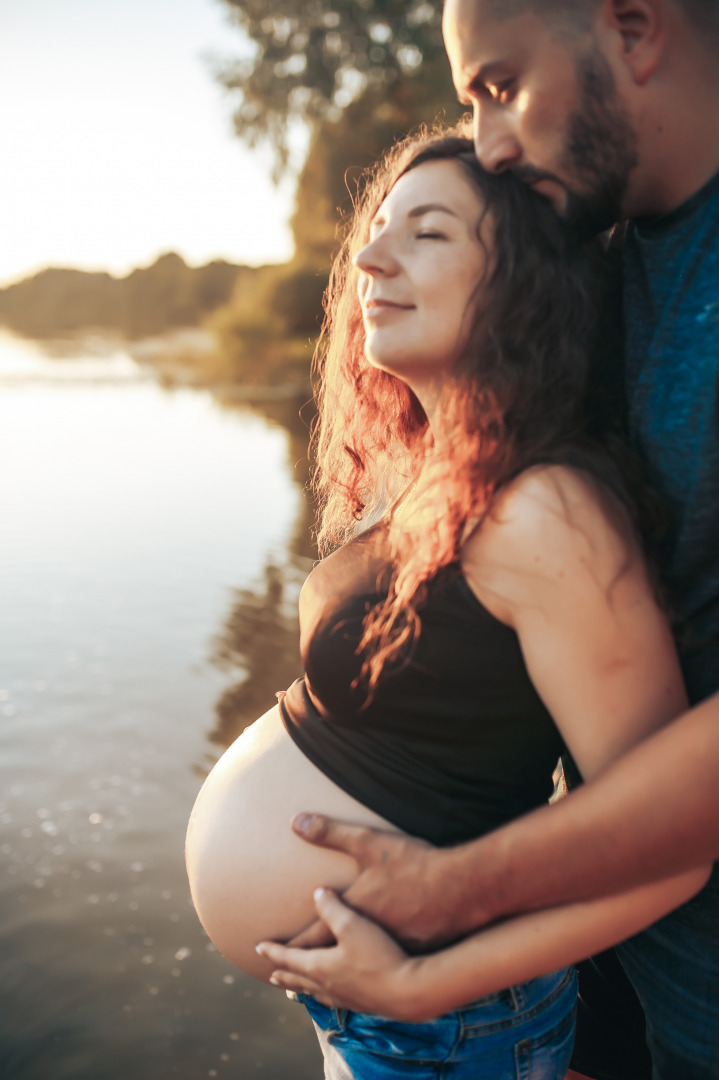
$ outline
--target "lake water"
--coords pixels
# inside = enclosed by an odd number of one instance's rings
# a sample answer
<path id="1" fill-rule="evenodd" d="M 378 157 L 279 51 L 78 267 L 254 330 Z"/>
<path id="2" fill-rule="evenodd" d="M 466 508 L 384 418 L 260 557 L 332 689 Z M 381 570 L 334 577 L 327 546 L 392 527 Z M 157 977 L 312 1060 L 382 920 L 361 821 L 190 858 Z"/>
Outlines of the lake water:
<path id="1" fill-rule="evenodd" d="M 321 1076 L 320 1056 L 303 1009 L 232 968 L 207 942 L 190 904 L 182 853 L 187 817 L 201 782 L 224 747 L 298 674 L 296 599 L 312 557 L 299 461 L 306 438 L 294 403 L 275 403 L 260 411 L 222 405 L 208 391 L 164 388 L 118 346 L 98 340 L 57 350 L 0 334 L 0 940 L 0 1075 L 6 1080 L 153 1080 L 214 1077 L 307 1080 Z"/>

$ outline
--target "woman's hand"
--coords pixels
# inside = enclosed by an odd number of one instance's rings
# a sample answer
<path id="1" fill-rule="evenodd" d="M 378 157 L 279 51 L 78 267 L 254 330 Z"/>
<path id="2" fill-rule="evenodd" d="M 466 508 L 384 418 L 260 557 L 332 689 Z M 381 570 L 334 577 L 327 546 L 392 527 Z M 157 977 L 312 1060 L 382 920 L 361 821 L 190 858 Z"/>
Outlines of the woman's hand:
<path id="1" fill-rule="evenodd" d="M 257 946 L 257 952 L 278 966 L 270 980 L 273 985 L 297 992 L 311 994 L 328 1007 L 339 1007 L 361 1012 L 369 1012 L 404 1020 L 412 1020 L 418 969 L 422 963 L 422 959 L 409 957 L 380 927 L 349 909 L 330 889 L 317 889 L 314 896 L 318 917 L 337 943 L 332 947 L 308 950 L 264 941 Z"/>

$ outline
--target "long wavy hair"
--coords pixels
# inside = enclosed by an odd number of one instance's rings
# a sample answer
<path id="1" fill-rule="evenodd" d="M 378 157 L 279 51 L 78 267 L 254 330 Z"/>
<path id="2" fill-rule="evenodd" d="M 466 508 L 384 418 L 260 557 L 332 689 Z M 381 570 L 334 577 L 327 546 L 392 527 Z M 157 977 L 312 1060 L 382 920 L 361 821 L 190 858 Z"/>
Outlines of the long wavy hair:
<path id="1" fill-rule="evenodd" d="M 564 462 L 583 468 L 602 481 L 632 511 L 622 474 L 600 447 L 607 425 L 586 397 L 592 361 L 590 345 L 598 332 L 597 261 L 569 235 L 547 203 L 510 175 L 494 176 L 480 168 L 464 127 L 422 132 L 395 145 L 364 177 L 343 245 L 333 267 L 325 299 L 325 316 L 313 366 L 318 413 L 313 435 L 315 494 L 319 501 L 318 542 L 321 557 L 358 534 L 371 522 L 387 520 L 392 564 L 387 596 L 367 615 L 360 649 L 363 656 L 362 680 L 371 693 L 386 663 L 404 660 L 419 629 L 426 585 L 442 568 L 457 561 L 465 536 L 488 515 L 498 491 L 522 471 L 543 462 Z M 488 270 L 474 291 L 468 336 L 444 397 L 442 428 L 451 436 L 435 447 L 422 405 L 409 387 L 398 378 L 368 363 L 353 257 L 368 241 L 370 223 L 398 178 L 428 161 L 454 160 L 476 188 L 493 247 Z"/>

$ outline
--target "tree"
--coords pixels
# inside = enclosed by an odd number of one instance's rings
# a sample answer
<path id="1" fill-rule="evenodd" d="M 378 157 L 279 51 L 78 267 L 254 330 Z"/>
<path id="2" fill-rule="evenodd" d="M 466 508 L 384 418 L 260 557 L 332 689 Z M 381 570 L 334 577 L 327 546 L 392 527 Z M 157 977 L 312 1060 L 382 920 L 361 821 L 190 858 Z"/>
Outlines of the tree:
<path id="1" fill-rule="evenodd" d="M 227 64 L 217 72 L 222 83 L 241 98 L 234 117 L 238 135 L 251 146 L 265 140 L 275 149 L 278 173 L 288 165 L 288 134 L 292 120 L 300 120 L 315 129 L 319 123 L 337 120 L 346 106 L 366 94 L 371 98 L 379 91 L 390 97 L 395 86 L 432 68 L 436 76 L 442 58 L 442 100 L 451 101 L 452 90 L 441 37 L 441 4 L 424 0 L 333 0 L 276 0 L 269 6 L 265 0 L 224 0 L 252 45 L 252 57 Z"/>
<path id="2" fill-rule="evenodd" d="M 450 120 L 459 116 L 441 36 L 441 4 L 415 0 L 301 0 L 225 0 L 253 47 L 252 57 L 227 66 L 219 74 L 224 85 L 241 98 L 234 118 L 238 135 L 251 145 L 264 140 L 275 150 L 278 172 L 288 165 L 288 137 L 293 120 L 310 126 L 309 152 L 299 176 L 292 225 L 296 255 L 286 267 L 266 268 L 250 283 L 240 282 L 229 302 L 214 315 L 210 325 L 219 342 L 216 377 L 252 384 L 297 383 L 298 392 L 306 393 L 309 359 L 321 320 L 321 297 L 338 243 L 338 224 L 350 214 L 357 178 L 393 142 L 423 121 L 431 122 L 441 110 Z"/>
<path id="3" fill-rule="evenodd" d="M 375 161 L 382 151 L 422 122 L 430 123 L 441 113 L 447 119 L 457 119 L 462 110 L 453 98 L 446 59 L 444 54 L 422 64 L 422 77 L 395 81 L 387 92 L 371 87 L 344 109 L 340 118 L 328 118 L 316 124 L 307 157 L 299 177 L 295 208 L 292 224 L 297 260 L 327 269 L 337 246 L 338 225 L 351 211 L 357 183 L 363 171 Z"/>

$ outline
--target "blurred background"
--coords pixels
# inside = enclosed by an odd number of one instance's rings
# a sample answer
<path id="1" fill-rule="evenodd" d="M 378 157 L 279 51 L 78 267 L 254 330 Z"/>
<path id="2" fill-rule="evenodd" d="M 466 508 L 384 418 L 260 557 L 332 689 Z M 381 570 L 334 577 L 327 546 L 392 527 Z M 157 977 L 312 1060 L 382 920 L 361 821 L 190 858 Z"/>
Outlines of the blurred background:
<path id="1" fill-rule="evenodd" d="M 296 597 L 314 558 L 311 504 L 306 496 L 310 360 L 339 223 L 351 208 L 352 183 L 383 148 L 423 120 L 457 115 L 440 33 L 441 3 L 380 0 L 0 0 L 0 945 L 0 1076 L 8 1080 L 244 1077 L 307 1080 L 321 1075 L 320 1055 L 302 1009 L 232 968 L 208 943 L 191 908 L 182 855 L 186 819 L 202 781 L 221 753 L 299 672 Z"/>

